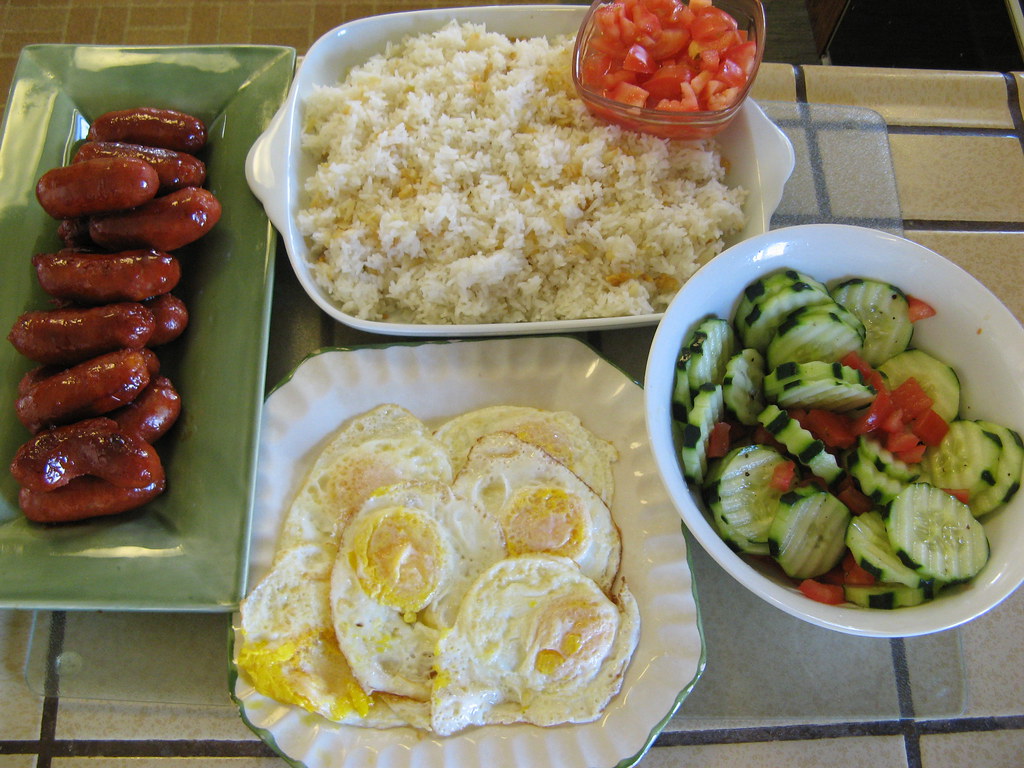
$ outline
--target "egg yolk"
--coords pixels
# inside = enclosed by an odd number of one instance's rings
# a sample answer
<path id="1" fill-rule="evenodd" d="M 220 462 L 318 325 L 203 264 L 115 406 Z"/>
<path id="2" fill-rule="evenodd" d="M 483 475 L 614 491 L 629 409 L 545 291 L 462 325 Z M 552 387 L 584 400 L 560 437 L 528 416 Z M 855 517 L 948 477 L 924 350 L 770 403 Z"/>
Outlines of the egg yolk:
<path id="1" fill-rule="evenodd" d="M 351 564 L 365 593 L 380 604 L 398 610 L 407 622 L 415 621 L 417 613 L 427 605 L 438 589 L 444 568 L 444 550 L 437 523 L 431 519 L 406 508 L 395 507 L 382 510 L 376 515 L 358 532 L 350 557 Z"/>
<path id="2" fill-rule="evenodd" d="M 560 681 L 577 678 L 585 678 L 592 674 L 611 649 L 616 629 L 616 623 L 605 606 L 595 601 L 577 597 L 567 597 L 560 599 L 555 599 L 544 607 L 535 625 L 534 647 L 539 648 L 534 657 L 534 669 L 552 680 Z"/>
<path id="3" fill-rule="evenodd" d="M 589 518 L 580 498 L 560 488 L 536 487 L 525 487 L 517 490 L 505 505 L 502 516 L 509 554 L 545 553 L 577 559 L 585 553 L 590 543 Z"/>

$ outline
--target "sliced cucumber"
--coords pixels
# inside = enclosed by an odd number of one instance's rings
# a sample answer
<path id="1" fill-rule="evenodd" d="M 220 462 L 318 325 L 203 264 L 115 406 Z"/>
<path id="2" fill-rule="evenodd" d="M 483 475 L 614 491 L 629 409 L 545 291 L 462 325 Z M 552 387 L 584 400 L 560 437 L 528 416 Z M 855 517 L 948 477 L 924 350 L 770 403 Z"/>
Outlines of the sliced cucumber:
<path id="1" fill-rule="evenodd" d="M 827 451 L 823 442 L 817 439 L 784 411 L 774 404 L 770 404 L 758 415 L 758 420 L 774 437 L 780 441 L 795 458 L 817 476 L 832 484 L 837 481 L 842 474 L 842 470 L 834 456 Z"/>
<path id="2" fill-rule="evenodd" d="M 711 430 L 717 422 L 721 421 L 724 415 L 724 403 L 721 385 L 704 384 L 696 394 L 686 422 L 682 424 L 680 436 L 681 444 L 680 450 L 684 476 L 698 484 L 703 481 L 707 468 L 707 451 Z"/>
<path id="3" fill-rule="evenodd" d="M 742 424 L 752 426 L 758 424 L 757 417 L 765 405 L 763 397 L 764 359 L 760 352 L 752 348 L 745 348 L 733 356 L 726 365 L 724 378 L 722 382 L 724 398 L 726 406 Z"/>
<path id="4" fill-rule="evenodd" d="M 734 325 L 744 346 L 754 348 L 764 353 L 778 326 L 786 316 L 799 307 L 832 301 L 824 284 L 798 271 L 789 269 L 773 273 L 750 284 L 744 291 L 734 316 Z"/>
<path id="5" fill-rule="evenodd" d="M 865 333 L 863 324 L 852 314 L 833 301 L 802 307 L 790 313 L 777 328 L 767 347 L 766 360 L 769 369 L 773 369 L 786 362 L 839 361 L 847 354 L 861 349 Z"/>
<path id="6" fill-rule="evenodd" d="M 905 350 L 910 343 L 913 333 L 913 325 L 909 316 L 909 306 L 906 296 L 900 288 L 885 282 L 871 279 L 855 278 L 843 282 L 831 290 L 833 298 L 857 317 L 865 326 L 865 338 L 860 355 L 870 366 L 877 367 L 893 356 Z"/>
<path id="7" fill-rule="evenodd" d="M 1024 444 L 1019 433 L 1003 425 L 979 419 L 979 424 L 985 431 L 998 437 L 1001 445 L 999 460 L 994 475 L 994 482 L 990 485 L 982 488 L 969 498 L 969 504 L 975 516 L 979 517 L 996 509 L 1008 502 L 1020 488 L 1024 458 Z"/>
<path id="8" fill-rule="evenodd" d="M 859 490 L 877 504 L 883 505 L 889 502 L 908 484 L 918 479 L 919 473 L 908 464 L 898 459 L 873 438 L 863 435 L 858 438 L 858 444 L 855 450 L 848 454 L 846 468 Z"/>
<path id="9" fill-rule="evenodd" d="M 769 550 L 773 557 L 790 577 L 800 579 L 818 576 L 832 569 L 841 559 L 845 550 L 845 536 L 850 517 L 850 511 L 831 493 L 812 486 L 803 486 L 782 494 L 768 534 Z"/>
<path id="10" fill-rule="evenodd" d="M 858 371 L 837 362 L 816 361 L 783 363 L 769 373 L 764 380 L 765 397 L 783 408 L 818 408 L 840 412 L 844 412 L 865 406 L 871 402 L 875 395 L 873 388 L 866 384 Z"/>
<path id="11" fill-rule="evenodd" d="M 925 581 L 917 571 L 908 567 L 897 555 L 890 542 L 885 522 L 880 512 L 872 509 L 864 513 L 852 517 L 847 529 L 845 542 L 857 563 L 881 582 L 895 582 L 910 587 L 919 587 Z"/>
<path id="12" fill-rule="evenodd" d="M 861 607 L 888 610 L 919 605 L 931 599 L 933 595 L 931 590 L 920 587 L 911 587 L 901 584 L 878 584 L 873 586 L 844 585 L 844 593 L 847 601 Z"/>
<path id="13" fill-rule="evenodd" d="M 768 533 L 781 492 L 770 485 L 775 469 L 789 460 L 772 447 L 761 445 L 750 445 L 732 449 L 727 455 L 712 462 L 704 485 L 705 497 L 717 529 L 725 541 L 738 551 L 753 554 L 768 555 Z"/>
<path id="14" fill-rule="evenodd" d="M 908 379 L 915 378 L 920 386 L 933 401 L 932 409 L 947 422 L 953 421 L 959 415 L 960 391 L 960 382 L 954 370 L 944 362 L 921 350 L 911 349 L 897 354 L 879 366 L 878 370 L 884 375 L 890 388 L 894 389 Z"/>
<path id="15" fill-rule="evenodd" d="M 677 359 L 673 398 L 674 417 L 680 421 L 685 421 L 684 413 L 692 406 L 695 393 L 705 384 L 719 384 L 724 376 L 726 364 L 737 348 L 736 336 L 728 321 L 714 316 L 703 319 L 690 334 Z"/>
<path id="16" fill-rule="evenodd" d="M 950 490 L 967 490 L 969 500 L 992 490 L 996 484 L 1000 469 L 1000 459 L 1002 451 L 1002 441 L 996 433 L 985 428 L 980 421 L 956 420 L 949 425 L 949 430 L 938 445 L 930 447 L 926 450 L 921 462 L 922 478 L 939 488 Z"/>
<path id="17" fill-rule="evenodd" d="M 959 582 L 976 576 L 988 560 L 989 546 L 983 525 L 975 519 L 969 507 L 947 493 L 927 483 L 916 483 L 908 486 L 891 502 L 886 526 L 893 549 L 904 563 L 925 577 L 945 583 Z"/>

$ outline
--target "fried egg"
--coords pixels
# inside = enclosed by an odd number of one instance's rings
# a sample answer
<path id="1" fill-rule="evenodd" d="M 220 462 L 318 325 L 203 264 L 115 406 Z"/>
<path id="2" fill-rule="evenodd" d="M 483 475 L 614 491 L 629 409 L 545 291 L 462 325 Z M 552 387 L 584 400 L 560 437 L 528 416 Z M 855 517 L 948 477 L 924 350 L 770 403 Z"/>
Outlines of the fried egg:
<path id="1" fill-rule="evenodd" d="M 375 727 L 390 727 L 405 723 L 381 699 L 366 693 L 355 678 L 336 641 L 329 603 L 331 569 L 333 565 L 333 550 L 311 544 L 288 550 L 242 602 L 240 610 L 242 637 L 236 660 L 237 667 L 259 692 L 280 702 L 297 706 L 334 722 Z"/>
<path id="2" fill-rule="evenodd" d="M 567 557 L 576 562 L 585 575 L 597 582 L 602 589 L 609 589 L 618 570 L 621 554 L 621 539 L 608 506 L 588 485 L 545 451 L 506 432 L 496 432 L 480 438 L 469 452 L 466 462 L 453 483 L 454 490 L 477 504 L 501 524 L 509 554 L 513 556 L 537 552 Z"/>
<path id="3" fill-rule="evenodd" d="M 295 498 L 285 519 L 277 551 L 285 551 L 302 543 L 329 541 L 336 542 L 340 533 L 369 496 L 381 487 L 404 481 L 434 481 L 449 483 L 453 475 L 451 464 L 445 447 L 432 437 L 430 429 L 417 417 L 400 405 L 384 404 L 356 417 L 341 428 L 320 454 Z"/>
<path id="4" fill-rule="evenodd" d="M 478 574 L 507 554 L 500 525 L 484 511 L 442 483 L 403 483 L 382 488 L 370 497 L 344 530 L 332 574 L 330 600 L 338 644 L 363 688 L 423 701 L 429 700 L 434 649 L 440 632 L 453 623 L 463 596 Z"/>
<path id="5" fill-rule="evenodd" d="M 522 440 L 541 448 L 576 474 L 610 505 L 614 490 L 613 465 L 619 456 L 613 444 L 600 438 L 584 426 L 576 415 L 567 411 L 552 411 L 524 406 L 499 405 L 481 408 L 454 417 L 437 429 L 434 436 L 447 447 L 457 474 L 472 447 L 478 439 L 486 434 L 499 431 L 510 432 Z"/>
<path id="6" fill-rule="evenodd" d="M 480 575 L 467 593 L 453 628 L 438 641 L 431 705 L 431 728 L 444 737 L 472 725 L 526 723 L 544 726 L 593 721 L 620 689 L 625 671 L 639 638 L 639 614 L 636 602 L 621 579 L 610 598 L 569 559 L 545 555 L 527 555 L 504 559 Z"/>

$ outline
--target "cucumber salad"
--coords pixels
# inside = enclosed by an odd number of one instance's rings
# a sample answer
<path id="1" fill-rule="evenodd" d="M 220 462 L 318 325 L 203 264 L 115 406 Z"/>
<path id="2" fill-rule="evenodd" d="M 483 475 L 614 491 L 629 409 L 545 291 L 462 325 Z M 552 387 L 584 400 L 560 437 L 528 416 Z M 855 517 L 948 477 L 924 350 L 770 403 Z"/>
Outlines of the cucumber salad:
<path id="1" fill-rule="evenodd" d="M 701 491 L 718 534 L 739 554 L 773 559 L 807 597 L 826 603 L 881 608 L 912 606 L 934 598 L 942 587 L 972 579 L 988 561 L 989 549 L 983 517 L 1007 503 L 1020 488 L 1024 449 L 1019 433 L 1002 423 L 961 417 L 959 378 L 949 363 L 911 345 L 915 324 L 935 314 L 934 307 L 883 281 L 857 277 L 826 285 L 794 269 L 782 269 L 755 280 L 742 292 L 732 318 L 708 316 L 691 329 L 678 356 L 671 411 L 684 476 Z"/>

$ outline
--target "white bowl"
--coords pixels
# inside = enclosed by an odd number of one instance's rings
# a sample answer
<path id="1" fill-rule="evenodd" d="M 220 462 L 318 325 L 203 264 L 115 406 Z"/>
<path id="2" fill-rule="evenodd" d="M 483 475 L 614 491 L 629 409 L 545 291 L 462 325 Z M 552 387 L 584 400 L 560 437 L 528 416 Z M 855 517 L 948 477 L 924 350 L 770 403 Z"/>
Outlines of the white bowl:
<path id="1" fill-rule="evenodd" d="M 961 268 L 921 245 L 887 233 L 858 227 L 822 224 L 793 227 L 771 231 L 731 247 L 700 269 L 684 286 L 666 312 L 654 338 L 646 370 L 645 404 L 648 429 L 659 470 L 684 523 L 709 554 L 738 582 L 774 606 L 812 624 L 850 634 L 877 637 L 917 636 L 955 627 L 973 619 L 997 605 L 1024 581 L 1024 560 L 1019 553 L 1024 541 L 1024 493 L 1018 493 L 1008 505 L 982 518 L 991 546 L 991 558 L 980 574 L 968 583 L 944 589 L 934 600 L 919 606 L 888 611 L 822 604 L 804 597 L 779 570 L 735 554 L 717 534 L 698 494 L 688 486 L 681 473 L 670 424 L 673 377 L 680 346 L 693 326 L 709 313 L 729 318 L 742 290 L 758 276 L 789 266 L 823 281 L 860 275 L 885 280 L 934 305 L 938 314 L 916 325 L 913 345 L 937 355 L 955 367 L 962 384 L 961 417 L 990 419 L 1024 433 L 1024 330 L 1011 312 L 984 286 Z"/>
<path id="2" fill-rule="evenodd" d="M 336 85 L 350 68 L 385 50 L 386 45 L 410 35 L 436 31 L 453 19 L 486 25 L 488 29 L 512 36 L 576 34 L 589 7 L 570 5 L 527 5 L 423 10 L 368 17 L 339 26 L 320 37 L 308 51 L 292 83 L 288 97 L 249 153 L 245 167 L 248 183 L 282 237 L 297 278 L 311 299 L 331 317 L 359 330 L 384 334 L 415 336 L 474 336 L 580 332 L 656 324 L 661 317 L 660 313 L 639 316 L 541 322 L 437 325 L 364 320 L 342 312 L 336 302 L 316 283 L 311 273 L 308 247 L 296 224 L 304 182 L 314 171 L 314 162 L 300 147 L 302 104 L 316 85 Z M 745 187 L 749 191 L 745 207 L 747 226 L 733 238 L 734 242 L 766 231 L 794 165 L 794 151 L 787 137 L 765 115 L 758 105 L 748 98 L 735 121 L 717 137 L 729 167 L 726 183 Z"/>

